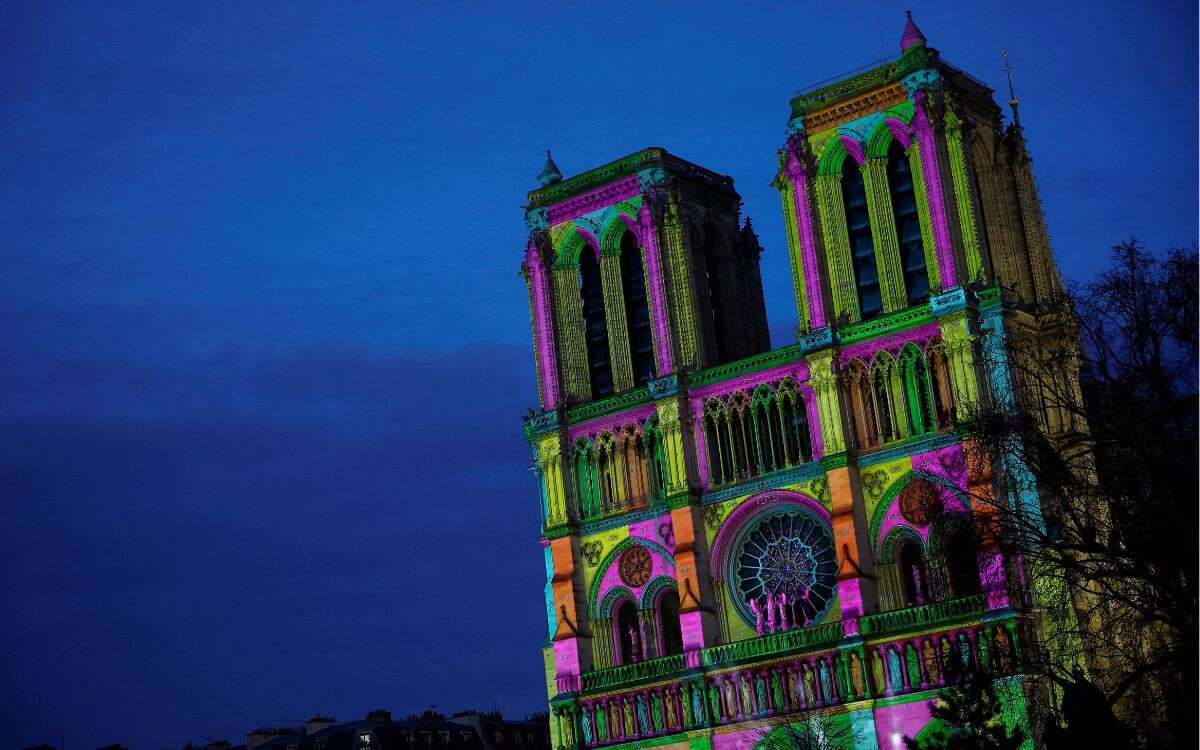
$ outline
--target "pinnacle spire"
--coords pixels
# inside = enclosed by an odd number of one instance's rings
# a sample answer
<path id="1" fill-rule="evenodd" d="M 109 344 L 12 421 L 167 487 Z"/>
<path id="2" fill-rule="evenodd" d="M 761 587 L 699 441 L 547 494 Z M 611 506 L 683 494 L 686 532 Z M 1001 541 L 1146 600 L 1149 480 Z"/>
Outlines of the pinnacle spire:
<path id="1" fill-rule="evenodd" d="M 1019 100 L 1015 94 L 1013 79 L 1013 72 L 1008 60 L 1008 50 L 1002 50 L 1002 55 L 1004 62 L 1004 68 L 1007 78 L 1010 97 L 1009 103 L 1012 111 L 1013 123 L 1016 127 L 1020 127 L 1019 115 L 1018 110 Z"/>
<path id="2" fill-rule="evenodd" d="M 546 155 L 546 161 L 541 172 L 537 177 L 543 186 L 547 186 L 562 181 L 563 175 L 552 158 L 551 151 L 547 148 Z"/>
<path id="3" fill-rule="evenodd" d="M 924 46 L 928 40 L 914 22 L 911 11 L 906 11 L 906 23 L 901 37 L 900 44 L 901 51 L 903 52 L 919 44 Z"/>

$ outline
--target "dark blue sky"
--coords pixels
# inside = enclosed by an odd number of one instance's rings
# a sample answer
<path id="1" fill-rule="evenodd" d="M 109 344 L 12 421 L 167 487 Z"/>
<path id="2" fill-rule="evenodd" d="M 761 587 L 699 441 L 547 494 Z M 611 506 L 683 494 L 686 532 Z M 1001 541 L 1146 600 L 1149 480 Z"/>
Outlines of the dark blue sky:
<path id="1" fill-rule="evenodd" d="M 905 5 L 785 3 L 674 12 L 644 0 L 625 4 L 521 4 L 521 11 L 399 3 L 246 5 L 4 3 L 0 27 L 0 185 L 0 498 L 0 746 L 49 741 L 80 749 L 118 740 L 137 748 L 176 747 L 205 735 L 237 738 L 253 725 L 323 711 L 351 719 L 378 705 L 406 711 L 495 704 L 516 716 L 542 707 L 543 579 L 535 497 L 518 420 L 533 397 L 526 301 L 517 272 L 524 232 L 520 207 L 549 146 L 568 175 L 653 143 L 734 178 L 766 249 L 763 272 L 773 330 L 788 330 L 794 322 L 777 193 L 769 188 L 793 90 L 895 52 Z M 1069 276 L 1083 277 L 1131 232 L 1156 248 L 1196 241 L 1196 5 L 1010 2 L 966 6 L 912 3 L 917 22 L 947 59 L 999 88 L 1001 47 L 1009 47 L 1056 253 Z"/>

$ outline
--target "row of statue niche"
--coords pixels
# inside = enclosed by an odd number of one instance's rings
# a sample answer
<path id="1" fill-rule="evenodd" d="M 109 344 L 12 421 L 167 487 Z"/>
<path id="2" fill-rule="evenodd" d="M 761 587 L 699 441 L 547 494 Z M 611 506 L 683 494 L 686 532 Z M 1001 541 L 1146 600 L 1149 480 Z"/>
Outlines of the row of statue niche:
<path id="1" fill-rule="evenodd" d="M 781 632 L 794 628 L 806 627 L 811 624 L 802 607 L 799 610 L 799 616 L 796 615 L 796 607 L 808 601 L 809 590 L 805 590 L 804 594 L 798 598 L 793 596 L 789 601 L 786 591 L 781 591 L 777 594 L 769 591 L 765 596 L 749 597 L 746 602 L 755 616 L 755 628 L 758 635 Z"/>

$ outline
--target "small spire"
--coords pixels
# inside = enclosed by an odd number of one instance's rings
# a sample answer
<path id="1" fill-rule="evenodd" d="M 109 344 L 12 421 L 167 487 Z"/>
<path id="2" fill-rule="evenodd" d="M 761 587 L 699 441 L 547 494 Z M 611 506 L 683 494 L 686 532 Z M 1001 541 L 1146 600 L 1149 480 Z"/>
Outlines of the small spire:
<path id="1" fill-rule="evenodd" d="M 540 174 L 538 175 L 538 179 L 544 187 L 556 183 L 561 182 L 563 178 L 562 174 L 552 157 L 551 152 L 548 148 L 546 154 L 546 162 Z"/>
<path id="2" fill-rule="evenodd" d="M 924 35 L 914 22 L 911 11 L 906 11 L 906 22 L 900 42 L 901 51 L 904 52 L 917 45 L 925 45 L 927 41 Z"/>
<path id="3" fill-rule="evenodd" d="M 1008 60 L 1008 52 L 1006 49 L 1002 51 L 1002 57 L 1004 61 L 1004 69 L 1006 74 L 1010 96 L 1009 102 L 1012 112 L 1013 124 L 1019 128 L 1020 126 L 1018 108 L 1019 100 L 1015 94 L 1013 79 L 1013 72 Z"/>

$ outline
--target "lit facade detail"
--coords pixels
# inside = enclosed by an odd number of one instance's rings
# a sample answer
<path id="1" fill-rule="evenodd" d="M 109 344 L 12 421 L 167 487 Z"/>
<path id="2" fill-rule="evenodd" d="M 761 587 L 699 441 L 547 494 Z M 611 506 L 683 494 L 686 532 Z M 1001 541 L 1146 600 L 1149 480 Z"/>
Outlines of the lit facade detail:
<path id="1" fill-rule="evenodd" d="M 566 180 L 551 159 L 527 205 L 528 240 L 521 270 L 528 287 L 540 407 L 524 424 L 541 501 L 548 623 L 544 648 L 553 745 L 565 749 L 619 746 L 754 747 L 775 724 L 786 722 L 826 731 L 813 715 L 853 728 L 858 748 L 892 747 L 925 728 L 949 659 L 964 659 L 1000 675 L 1017 719 L 1024 713 L 1021 652 L 1033 632 L 1020 560 L 1006 559 L 982 531 L 986 513 L 976 500 L 991 494 L 996 481 L 980 447 L 959 429 L 983 399 L 1012 403 L 1001 351 L 1006 324 L 1062 293 L 1019 126 L 1004 127 L 990 88 L 942 60 L 909 18 L 898 58 L 795 96 L 774 184 L 781 196 L 799 325 L 795 342 L 771 349 L 759 270 L 761 248 L 730 179 L 651 147 Z"/>

